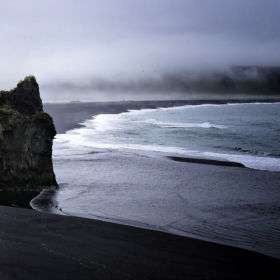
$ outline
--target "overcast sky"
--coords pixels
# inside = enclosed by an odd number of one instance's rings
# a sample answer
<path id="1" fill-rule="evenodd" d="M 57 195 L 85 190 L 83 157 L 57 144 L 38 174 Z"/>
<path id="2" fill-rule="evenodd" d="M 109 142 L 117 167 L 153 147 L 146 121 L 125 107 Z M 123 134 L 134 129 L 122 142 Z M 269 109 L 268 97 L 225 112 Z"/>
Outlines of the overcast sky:
<path id="1" fill-rule="evenodd" d="M 84 84 L 93 79 L 120 79 L 124 78 L 143 79 L 162 73 L 178 72 L 188 69 L 202 69 L 226 67 L 230 65 L 280 65 L 280 0 L 110 0 L 11 0 L 0 0 L 0 65 L 1 89 L 6 90 L 14 87 L 20 79 L 29 74 L 34 74 L 41 86 L 58 83 L 80 83 Z"/>

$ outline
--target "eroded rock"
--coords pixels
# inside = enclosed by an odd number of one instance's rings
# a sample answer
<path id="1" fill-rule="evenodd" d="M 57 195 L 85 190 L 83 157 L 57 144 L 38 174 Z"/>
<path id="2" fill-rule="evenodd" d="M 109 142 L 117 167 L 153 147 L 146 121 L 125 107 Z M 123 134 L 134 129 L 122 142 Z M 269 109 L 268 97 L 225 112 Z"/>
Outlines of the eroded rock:
<path id="1" fill-rule="evenodd" d="M 28 190 L 39 190 L 50 186 L 58 187 L 53 170 L 52 157 L 52 142 L 56 132 L 52 119 L 48 114 L 44 112 L 41 97 L 40 99 L 39 87 L 34 76 L 30 76 L 19 82 L 16 88 L 10 91 L 0 91 L 0 189 Z"/>

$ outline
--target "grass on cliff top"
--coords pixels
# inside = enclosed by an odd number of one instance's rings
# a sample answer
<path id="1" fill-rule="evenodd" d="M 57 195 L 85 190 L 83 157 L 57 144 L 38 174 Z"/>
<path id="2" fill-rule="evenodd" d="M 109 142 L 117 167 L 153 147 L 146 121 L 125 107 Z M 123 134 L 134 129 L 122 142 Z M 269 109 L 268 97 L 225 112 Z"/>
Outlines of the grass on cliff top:
<path id="1" fill-rule="evenodd" d="M 23 82 L 29 82 L 36 81 L 36 79 L 34 75 L 31 75 L 27 76 L 23 79 L 25 80 L 21 80 L 17 83 L 19 84 Z"/>
<path id="2" fill-rule="evenodd" d="M 4 91 L 0 90 L 0 108 L 2 113 L 12 113 L 13 109 L 12 109 L 14 97 L 14 94 L 16 90 L 16 88 L 15 88 L 8 91 Z M 33 84 L 36 83 L 36 79 L 34 75 L 30 75 L 26 77 L 25 76 L 24 80 L 20 80 L 17 86 L 21 84 L 22 83 L 27 83 L 29 87 L 29 84 Z"/>
<path id="3" fill-rule="evenodd" d="M 12 101 L 14 92 L 17 89 L 15 88 L 8 91 L 4 91 L 0 90 L 0 107 L 3 106 L 7 105 L 6 104 L 10 105 Z M 29 75 L 24 78 L 24 80 L 20 80 L 18 83 L 18 85 L 24 82 L 26 82 L 30 83 L 35 81 L 36 83 L 36 79 L 34 75 Z"/>

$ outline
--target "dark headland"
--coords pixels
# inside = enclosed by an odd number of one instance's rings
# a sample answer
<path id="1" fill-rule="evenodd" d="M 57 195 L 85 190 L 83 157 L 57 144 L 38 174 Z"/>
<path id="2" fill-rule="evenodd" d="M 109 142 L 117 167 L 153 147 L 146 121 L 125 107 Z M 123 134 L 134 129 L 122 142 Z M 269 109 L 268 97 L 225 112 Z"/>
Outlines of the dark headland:
<path id="1" fill-rule="evenodd" d="M 45 279 L 165 279 L 280 279 L 280 260 L 260 254 L 241 249 L 184 237 L 162 232 L 144 229 L 100 221 L 75 217 L 54 215 L 20 208 L 0 206 L 0 218 L 1 222 L 0 235 L 0 279 L 26 279 L 30 280 Z M 59 134 L 71 128 L 80 127 L 76 123 L 89 119 L 94 115 L 101 113 L 118 113 L 133 109 L 164 107 L 186 105 L 187 101 L 166 101 L 161 102 L 146 102 L 92 103 L 44 104 L 44 108 L 53 118 Z"/>
<path id="2" fill-rule="evenodd" d="M 9 190 L 42 190 L 44 187 L 57 186 L 53 170 L 52 157 L 52 141 L 56 133 L 52 119 L 48 114 L 44 112 L 41 97 L 40 99 L 39 87 L 34 76 L 29 76 L 18 83 L 16 88 L 10 91 L 0 91 L 0 189 Z"/>

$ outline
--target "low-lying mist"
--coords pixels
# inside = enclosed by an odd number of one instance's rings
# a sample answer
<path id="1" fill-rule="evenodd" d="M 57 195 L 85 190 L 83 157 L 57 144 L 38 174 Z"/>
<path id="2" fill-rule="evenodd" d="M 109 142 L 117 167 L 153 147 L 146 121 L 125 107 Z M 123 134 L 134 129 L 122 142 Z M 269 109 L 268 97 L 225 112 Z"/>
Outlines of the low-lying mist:
<path id="1" fill-rule="evenodd" d="M 96 101 L 137 100 L 180 99 L 200 98 L 216 98 L 214 97 L 238 98 L 241 96 L 280 96 L 280 67 L 237 66 L 234 66 L 227 69 L 219 70 L 195 71 L 186 70 L 178 72 L 153 73 L 150 77 L 140 78 L 114 78 L 116 79 L 93 77 L 87 81 L 79 80 L 75 80 L 60 82 L 46 83 L 41 85 L 41 93 L 44 101 Z"/>

